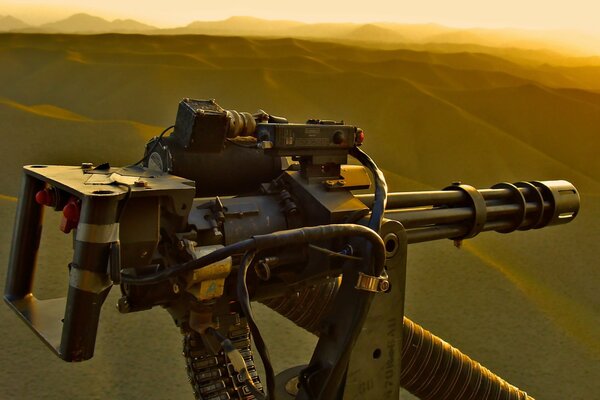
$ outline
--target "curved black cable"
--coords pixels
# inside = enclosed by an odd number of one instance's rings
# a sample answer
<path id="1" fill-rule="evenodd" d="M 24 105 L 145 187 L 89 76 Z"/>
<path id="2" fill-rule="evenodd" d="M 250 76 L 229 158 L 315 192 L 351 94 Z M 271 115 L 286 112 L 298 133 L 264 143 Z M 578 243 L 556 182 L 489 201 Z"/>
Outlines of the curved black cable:
<path id="1" fill-rule="evenodd" d="M 373 230 L 365 226 L 354 224 L 331 224 L 280 231 L 268 234 L 259 235 L 221 248 L 200 258 L 183 263 L 150 275 L 138 277 L 125 274 L 122 275 L 122 282 L 127 284 L 142 285 L 154 284 L 189 271 L 203 267 L 233 255 L 242 254 L 250 250 L 259 250 L 319 241 L 342 237 L 349 237 L 353 236 L 362 237 L 372 244 L 372 255 L 375 262 L 368 264 L 372 271 L 363 271 L 376 276 L 381 274 L 385 261 L 385 248 L 381 237 Z"/>
<path id="2" fill-rule="evenodd" d="M 379 232 L 384 214 L 387 201 L 387 193 L 388 189 L 384 174 L 377 166 L 375 162 L 364 152 L 359 148 L 355 146 L 350 150 L 349 154 L 360 162 L 364 166 L 370 170 L 374 179 L 374 187 L 375 185 L 373 205 L 371 209 L 371 216 L 369 220 L 368 226 L 375 231 Z"/>
<path id="3" fill-rule="evenodd" d="M 200 258 L 176 265 L 171 268 L 152 274 L 139 277 L 125 274 L 122 274 L 122 283 L 140 285 L 148 285 L 158 283 L 171 277 L 196 269 L 209 265 L 236 254 L 241 254 L 253 248 L 254 243 L 253 239 L 246 239 L 246 240 L 232 244 L 216 250 Z"/>
<path id="4" fill-rule="evenodd" d="M 251 308 L 249 294 L 246 282 L 247 273 L 256 253 L 255 251 L 250 251 L 245 253 L 240 264 L 237 277 L 237 293 L 238 301 L 247 320 L 257 350 L 263 363 L 266 375 L 267 398 L 270 400 L 275 400 L 275 376 L 266 344 L 255 322 Z"/>
<path id="5" fill-rule="evenodd" d="M 311 383 L 305 375 L 301 381 L 301 390 L 299 398 L 306 399 L 311 398 L 327 399 L 340 397 L 341 388 L 344 384 L 351 352 L 360 331 L 364 323 L 374 293 L 364 292 L 352 293 L 354 283 L 344 275 L 340 291 L 334 301 L 334 311 L 338 317 L 343 314 L 346 321 L 341 324 L 344 334 L 337 332 L 321 337 L 317 346 L 317 351 L 323 340 L 323 349 L 336 349 L 336 359 L 326 371 L 322 364 L 327 361 L 320 355 L 314 354 L 308 369 L 314 368 L 325 376 L 319 377 L 320 383 L 316 384 Z M 381 225 L 387 200 L 387 185 L 383 174 L 372 159 L 355 146 L 348 152 L 372 173 L 375 185 L 375 194 L 368 225 L 373 232 L 379 232 Z M 364 254 L 363 270 L 372 276 L 380 276 L 383 270 L 377 259 L 377 247 L 371 242 L 365 245 Z"/>
<path id="6" fill-rule="evenodd" d="M 160 142 L 163 137 L 169 130 L 174 129 L 175 125 L 171 125 L 163 130 L 157 138 L 150 150 L 138 161 L 128 166 L 136 166 L 145 162 L 155 149 Z"/>
<path id="7" fill-rule="evenodd" d="M 226 137 L 226 141 L 236 146 L 248 149 L 257 149 L 257 142 L 255 141 L 247 141 L 243 142 L 234 140 L 235 139 L 227 138 Z"/>
<path id="8" fill-rule="evenodd" d="M 321 252 L 331 257 L 335 257 L 347 260 L 356 261 L 363 261 L 363 257 L 358 257 L 342 253 L 343 252 L 336 252 L 329 249 L 314 245 L 310 244 L 309 243 L 309 248 L 313 249 L 313 250 Z"/>

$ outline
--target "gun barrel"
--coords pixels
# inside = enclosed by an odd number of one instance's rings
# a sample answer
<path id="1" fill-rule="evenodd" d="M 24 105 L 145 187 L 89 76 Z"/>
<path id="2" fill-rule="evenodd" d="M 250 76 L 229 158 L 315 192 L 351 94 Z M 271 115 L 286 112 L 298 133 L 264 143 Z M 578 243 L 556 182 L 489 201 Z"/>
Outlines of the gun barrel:
<path id="1" fill-rule="evenodd" d="M 388 199 L 385 216 L 390 219 L 399 220 L 407 230 L 408 242 L 415 243 L 447 238 L 454 239 L 463 239 L 473 237 L 482 231 L 494 231 L 506 233 L 516 230 L 538 229 L 547 226 L 567 223 L 573 220 L 579 211 L 580 201 L 578 192 L 572 184 L 566 181 L 536 181 L 498 184 L 489 189 L 478 190 L 468 185 L 456 184 L 439 191 L 404 192 L 388 194 Z M 357 195 L 359 199 L 368 206 L 372 205 L 373 195 Z"/>

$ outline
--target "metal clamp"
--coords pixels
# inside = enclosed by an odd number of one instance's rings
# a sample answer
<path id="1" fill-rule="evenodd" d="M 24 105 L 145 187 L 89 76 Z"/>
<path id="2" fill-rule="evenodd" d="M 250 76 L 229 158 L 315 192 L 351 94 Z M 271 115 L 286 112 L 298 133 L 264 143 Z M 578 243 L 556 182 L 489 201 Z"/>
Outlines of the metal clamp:
<path id="1" fill-rule="evenodd" d="M 442 190 L 447 190 L 462 191 L 468 198 L 473 208 L 473 215 L 472 224 L 468 233 L 465 236 L 450 238 L 456 241 L 459 241 L 465 239 L 473 238 L 483 230 L 487 217 L 487 207 L 486 202 L 482 194 L 475 188 L 469 185 L 461 184 L 460 182 L 456 182 Z"/>
<path id="2" fill-rule="evenodd" d="M 375 293 L 384 293 L 390 291 L 390 284 L 388 279 L 387 274 L 380 276 L 371 276 L 360 272 L 355 287 L 357 289 Z"/>

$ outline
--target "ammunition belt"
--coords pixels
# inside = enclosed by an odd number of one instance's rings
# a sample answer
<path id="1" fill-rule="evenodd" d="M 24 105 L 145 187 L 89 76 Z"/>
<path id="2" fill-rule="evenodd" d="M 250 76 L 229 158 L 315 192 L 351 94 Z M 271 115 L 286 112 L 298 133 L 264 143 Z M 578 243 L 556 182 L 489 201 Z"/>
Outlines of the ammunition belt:
<path id="1" fill-rule="evenodd" d="M 206 348 L 199 333 L 192 331 L 184 333 L 183 346 L 183 354 L 186 360 L 188 377 L 193 389 L 195 398 L 199 400 L 251 400 L 256 398 L 250 392 L 246 384 L 241 381 L 227 358 L 222 351 L 215 355 Z M 251 348 L 250 332 L 246 319 L 241 319 L 240 324 L 229 326 L 228 337 L 243 356 L 250 374 L 257 388 L 262 389 L 260 381 L 255 365 Z"/>

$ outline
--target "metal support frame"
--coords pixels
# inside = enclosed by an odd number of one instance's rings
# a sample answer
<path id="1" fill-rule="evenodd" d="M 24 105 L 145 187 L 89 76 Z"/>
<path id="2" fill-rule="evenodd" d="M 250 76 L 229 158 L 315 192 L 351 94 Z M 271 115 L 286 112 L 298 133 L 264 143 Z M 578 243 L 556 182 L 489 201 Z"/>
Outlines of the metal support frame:
<path id="1" fill-rule="evenodd" d="M 346 400 L 371 399 L 398 399 L 400 390 L 402 338 L 404 309 L 407 252 L 408 239 L 405 228 L 397 221 L 384 219 L 380 233 L 386 245 L 386 266 L 387 280 L 390 284 L 389 291 L 375 295 L 360 334 L 353 348 L 345 379 L 345 386 L 340 388 L 337 398 Z M 297 366 L 283 372 L 277 376 L 277 398 L 281 400 L 298 398 L 292 393 L 297 392 L 299 383 L 298 376 L 307 366 Z"/>
<path id="2" fill-rule="evenodd" d="M 126 188 L 105 183 L 89 184 L 90 176 L 104 174 L 107 178 L 112 174 L 127 173 L 129 177 L 145 171 L 108 169 L 92 173 L 88 170 L 77 167 L 34 165 L 25 167 L 22 187 L 17 210 L 6 282 L 4 300 L 55 354 L 66 361 L 83 361 L 93 356 L 100 309 L 112 284 L 108 269 L 111 245 L 119 240 L 118 210 L 124 206 L 123 201 L 128 198 L 145 199 L 155 198 L 155 220 L 159 218 L 158 199 L 166 199 L 163 203 L 174 213 L 186 220 L 195 192 L 193 182 L 169 175 L 143 176 L 151 184 L 131 187 L 129 198 Z M 48 185 L 82 201 L 78 228 L 74 232 L 74 253 L 70 267 L 70 279 L 67 297 L 44 300 L 38 300 L 32 292 L 38 251 L 41 239 L 44 207 L 35 201 L 36 194 Z M 146 212 L 145 217 L 152 220 L 145 209 L 135 208 L 130 213 Z M 125 254 L 124 259 L 132 258 Z"/>
<path id="3" fill-rule="evenodd" d="M 384 219 L 380 233 L 386 246 L 386 269 L 391 289 L 386 293 L 377 294 L 372 301 L 368 316 L 352 352 L 350 363 L 348 369 L 343 400 L 372 399 L 399 399 L 402 340 L 405 292 L 407 249 L 408 243 L 405 228 L 397 221 Z"/>

